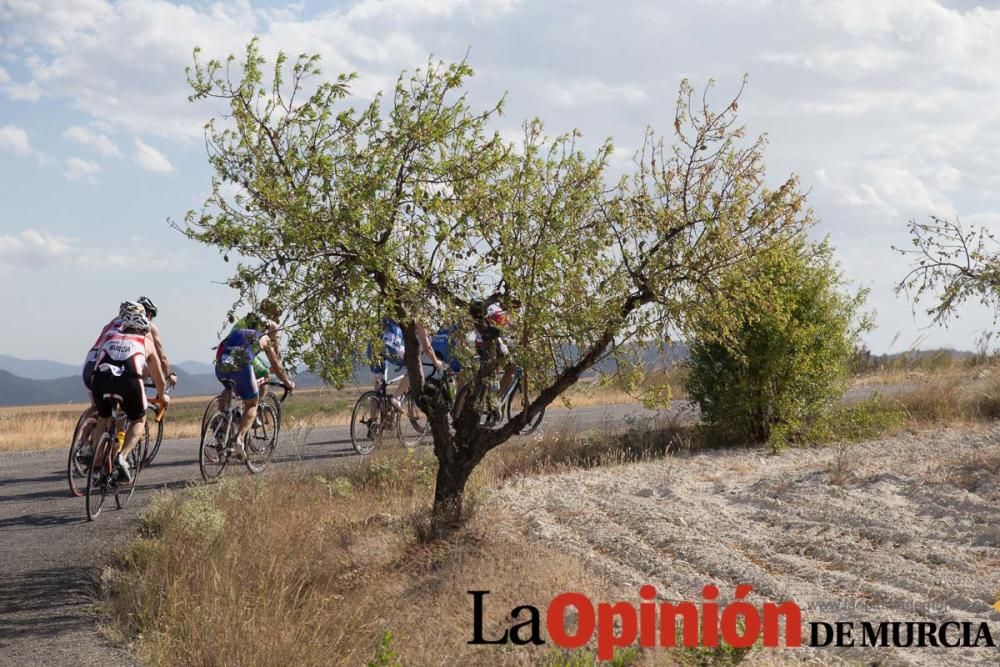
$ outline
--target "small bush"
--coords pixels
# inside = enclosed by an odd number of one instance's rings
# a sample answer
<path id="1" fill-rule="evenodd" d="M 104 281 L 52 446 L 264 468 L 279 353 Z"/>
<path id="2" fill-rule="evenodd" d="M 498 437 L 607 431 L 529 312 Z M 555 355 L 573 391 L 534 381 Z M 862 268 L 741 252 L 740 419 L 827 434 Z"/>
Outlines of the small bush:
<path id="1" fill-rule="evenodd" d="M 377 648 L 375 657 L 367 663 L 368 667 L 402 667 L 402 663 L 397 652 L 392 647 L 393 636 L 390 631 L 386 631 L 381 634 Z"/>
<path id="2" fill-rule="evenodd" d="M 748 312 L 736 332 L 728 331 L 706 317 L 694 324 L 687 392 L 699 405 L 704 423 L 722 433 L 758 442 L 768 441 L 775 429 L 782 437 L 829 411 L 845 390 L 858 333 L 869 324 L 865 319 L 857 321 L 866 295 L 865 291 L 850 297 L 843 292 L 844 280 L 834 264 L 831 247 L 825 243 L 813 245 L 800 238 L 796 247 L 764 257 L 732 279 L 751 283 L 767 297 L 754 301 L 763 305 L 758 312 Z"/>

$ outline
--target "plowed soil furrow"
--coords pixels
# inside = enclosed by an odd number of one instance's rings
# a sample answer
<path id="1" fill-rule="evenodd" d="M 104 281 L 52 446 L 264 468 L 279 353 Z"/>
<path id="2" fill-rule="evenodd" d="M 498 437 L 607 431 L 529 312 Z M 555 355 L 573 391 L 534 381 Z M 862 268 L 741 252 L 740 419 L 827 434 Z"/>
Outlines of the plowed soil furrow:
<path id="1" fill-rule="evenodd" d="M 953 429 L 904 434 L 848 447 L 788 451 L 773 457 L 760 450 L 716 451 L 647 463 L 520 480 L 499 492 L 498 501 L 510 507 L 529 535 L 575 554 L 616 582 L 637 602 L 639 585 L 654 584 L 663 598 L 700 602 L 703 585 L 717 583 L 723 597 L 731 596 L 737 584 L 752 584 L 754 601 L 793 599 L 802 607 L 804 621 L 870 621 L 989 622 L 994 633 L 1000 636 L 1000 614 L 991 607 L 1000 597 L 1000 478 L 995 462 L 1000 454 L 1000 429 Z M 857 661 L 915 665 L 1000 664 L 1000 648 L 948 649 L 932 648 L 806 648 L 773 653 L 757 648 L 757 659 L 829 663 Z"/>

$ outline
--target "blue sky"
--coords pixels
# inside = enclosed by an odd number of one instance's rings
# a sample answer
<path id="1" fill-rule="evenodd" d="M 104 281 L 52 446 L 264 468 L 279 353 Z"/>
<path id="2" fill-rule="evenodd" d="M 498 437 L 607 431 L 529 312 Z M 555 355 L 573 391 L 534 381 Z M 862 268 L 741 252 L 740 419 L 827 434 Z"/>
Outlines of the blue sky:
<path id="1" fill-rule="evenodd" d="M 172 359 L 206 360 L 233 294 L 220 284 L 228 268 L 216 253 L 186 240 L 166 223 L 201 205 L 210 187 L 201 126 L 217 109 L 188 102 L 183 72 L 195 44 L 213 57 L 238 52 L 253 34 L 260 35 L 265 52 L 319 52 L 326 72 L 359 71 L 356 94 L 365 99 L 393 82 L 401 69 L 420 66 L 430 54 L 453 60 L 467 53 L 478 74 L 469 88 L 472 100 L 485 105 L 507 91 L 510 105 L 500 128 L 513 133 L 524 118 L 539 116 L 553 133 L 579 127 L 594 146 L 607 135 L 615 138 L 618 164 L 624 169 L 646 125 L 669 131 L 679 80 L 688 76 L 697 87 L 715 78 L 719 97 L 736 90 L 745 72 L 751 79 L 740 108 L 749 132 L 769 134 L 768 168 L 775 181 L 798 172 L 822 223 L 816 234 L 830 234 L 849 279 L 871 288 L 880 327 L 866 338 L 875 352 L 944 345 L 971 348 L 978 333 L 993 326 L 989 314 L 970 305 L 948 329 L 932 327 L 891 289 L 907 268 L 888 246 L 906 243 L 906 220 L 936 213 L 1000 229 L 1000 11 L 973 2 L 820 0 L 553 2 L 506 0 L 366 0 L 354 3 L 212 2 L 0 0 L 0 277 L 6 285 L 0 307 L 17 325 L 3 329 L 0 354 L 77 363 L 120 299 L 148 294 L 162 305 L 161 324 Z"/>

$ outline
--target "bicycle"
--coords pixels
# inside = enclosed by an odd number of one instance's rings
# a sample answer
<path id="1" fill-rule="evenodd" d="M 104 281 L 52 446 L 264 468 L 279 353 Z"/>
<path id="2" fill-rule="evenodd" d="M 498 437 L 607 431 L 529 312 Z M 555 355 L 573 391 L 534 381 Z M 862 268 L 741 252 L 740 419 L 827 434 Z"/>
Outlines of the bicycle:
<path id="1" fill-rule="evenodd" d="M 514 413 L 514 398 L 520 389 L 526 391 L 522 384 L 523 369 L 517 365 L 510 385 L 504 393 L 500 395 L 500 382 L 494 379 L 486 391 L 481 393 L 480 404 L 476 406 L 479 413 L 481 425 L 492 428 L 501 422 L 505 414 L 507 421 L 520 412 Z M 468 398 L 472 387 L 472 383 L 467 383 L 458 391 L 452 408 L 453 412 L 452 417 L 453 421 L 457 419 L 460 408 Z M 519 431 L 519 435 L 528 435 L 536 431 L 541 424 L 544 417 L 545 409 L 543 408 Z"/>
<path id="2" fill-rule="evenodd" d="M 216 412 L 220 410 L 220 405 L 227 404 L 232 399 L 233 393 L 227 385 L 223 390 L 209 401 L 203 414 L 200 437 L 204 437 L 210 417 Z M 267 391 L 261 393 L 260 401 L 268 400 L 280 418 L 281 410 L 281 403 L 285 398 L 278 399 L 273 392 Z M 263 388 L 270 386 L 279 386 L 284 388 L 283 384 L 268 380 L 267 378 L 258 378 L 258 384 Z"/>
<path id="3" fill-rule="evenodd" d="M 83 496 L 93 451 L 91 439 L 91 432 L 96 423 L 98 414 L 95 406 L 91 403 L 81 414 L 74 429 L 70 447 L 67 468 L 67 477 L 71 495 L 78 497 Z M 157 429 L 155 441 L 150 448 L 148 434 L 143 439 L 143 467 L 148 466 L 157 454 L 163 438 L 163 423 L 162 416 L 157 420 L 157 404 L 155 400 L 150 400 L 147 409 L 147 430 L 150 416 L 152 417 Z M 145 388 L 156 388 L 148 378 L 144 384 Z M 168 394 L 172 387 L 167 386 Z"/>
<path id="4" fill-rule="evenodd" d="M 235 440 L 242 417 L 242 404 L 234 398 L 235 381 L 227 379 L 223 381 L 225 388 L 223 392 L 211 400 L 206 412 L 215 405 L 219 406 L 203 424 L 199 453 L 199 467 L 204 481 L 213 481 L 221 476 L 228 464 L 234 449 L 238 444 Z M 244 462 L 250 472 L 255 474 L 263 471 L 272 458 L 280 431 L 281 405 L 289 393 L 289 388 L 281 382 L 268 381 L 264 383 L 265 390 L 258 402 L 258 412 L 251 429 L 247 433 Z M 279 386 L 285 391 L 279 400 L 272 392 L 266 391 L 266 386 Z M 222 404 L 229 406 L 223 410 Z"/>
<path id="5" fill-rule="evenodd" d="M 71 495 L 77 497 L 83 496 L 85 491 L 87 478 L 92 458 L 93 450 L 91 439 L 91 433 L 96 424 L 98 414 L 96 408 L 92 403 L 81 413 L 74 430 L 69 451 L 67 470 L 67 477 Z"/>
<path id="6" fill-rule="evenodd" d="M 387 390 L 389 386 L 403 379 L 404 374 L 390 380 L 388 374 L 388 364 L 383 368 L 381 381 L 377 390 L 368 390 L 361 395 L 353 408 L 350 427 L 352 446 L 358 454 L 369 455 L 387 434 L 393 434 L 405 447 L 412 448 L 418 445 L 429 431 L 429 423 L 410 392 L 403 397 L 401 407 L 397 408 Z M 400 419 L 401 415 L 405 415 L 405 419 Z M 424 361 L 423 365 L 430 365 Z"/>
<path id="7" fill-rule="evenodd" d="M 91 463 L 88 467 L 86 489 L 86 513 L 89 521 L 96 520 L 109 493 L 114 492 L 116 505 L 120 509 L 124 508 L 132 497 L 142 465 L 144 450 L 148 445 L 149 433 L 148 421 L 144 426 L 144 435 L 128 455 L 127 462 L 132 471 L 132 480 L 127 483 L 122 483 L 120 469 L 114 463 L 115 459 L 124 447 L 125 438 L 130 422 L 123 413 L 121 405 L 121 396 L 109 395 L 113 402 L 112 414 L 107 430 L 103 432 L 94 448 Z M 157 403 L 159 407 L 156 416 L 157 421 L 161 419 L 166 408 L 165 404 Z"/>

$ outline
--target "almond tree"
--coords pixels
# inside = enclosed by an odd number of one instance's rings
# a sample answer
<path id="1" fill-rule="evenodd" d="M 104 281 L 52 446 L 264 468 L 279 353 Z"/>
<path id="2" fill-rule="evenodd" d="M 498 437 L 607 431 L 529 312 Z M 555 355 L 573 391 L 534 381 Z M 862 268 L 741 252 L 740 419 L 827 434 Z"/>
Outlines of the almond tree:
<path id="1" fill-rule="evenodd" d="M 721 339 L 762 296 L 733 279 L 753 256 L 788 245 L 812 221 L 794 176 L 772 189 L 765 186 L 762 137 L 748 141 L 736 120 L 738 95 L 717 112 L 684 81 L 673 120 L 674 140 L 670 143 L 648 130 L 629 174 L 614 177 L 610 167 L 611 141 L 585 151 L 578 131 L 550 137 L 539 120 L 528 121 L 518 142 L 506 141 L 495 128 L 504 103 L 475 109 L 461 91 L 472 71 L 468 64 L 433 62 L 399 79 L 391 96 L 379 96 L 359 110 L 348 105 L 353 74 L 321 81 L 318 57 L 302 55 L 292 65 L 280 54 L 268 78 L 256 42 L 249 43 L 244 62 L 195 62 L 188 72 L 194 99 L 220 98 L 230 112 L 205 126 L 209 161 L 214 168 L 213 191 L 201 211 L 187 214 L 185 234 L 236 258 L 231 284 L 249 296 L 261 288 L 285 305 L 288 351 L 335 385 L 348 380 L 359 351 L 378 338 L 381 317 L 390 315 L 403 327 L 411 386 L 428 417 L 438 463 L 433 515 L 441 527 L 455 525 L 468 477 L 488 452 L 511 438 L 598 362 L 611 354 L 625 360 L 630 344 L 680 334 L 693 318 L 714 320 Z M 492 429 L 481 425 L 477 408 L 500 364 L 496 341 L 489 339 L 470 381 L 472 397 L 452 422 L 444 398 L 422 379 L 415 324 L 457 324 L 462 332 L 482 325 L 470 314 L 488 303 L 514 299 L 523 304 L 509 336 L 527 388 L 512 419 Z"/>
<path id="2" fill-rule="evenodd" d="M 913 261 L 912 268 L 897 286 L 896 291 L 912 295 L 914 302 L 931 295 L 935 299 L 926 312 L 938 323 L 946 322 L 959 305 L 972 298 L 993 309 L 995 316 L 1000 313 L 1000 242 L 987 228 L 965 227 L 957 220 L 953 221 L 932 216 L 928 221 L 919 222 L 912 219 L 908 224 L 913 248 L 893 248 Z"/>

